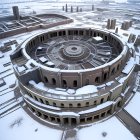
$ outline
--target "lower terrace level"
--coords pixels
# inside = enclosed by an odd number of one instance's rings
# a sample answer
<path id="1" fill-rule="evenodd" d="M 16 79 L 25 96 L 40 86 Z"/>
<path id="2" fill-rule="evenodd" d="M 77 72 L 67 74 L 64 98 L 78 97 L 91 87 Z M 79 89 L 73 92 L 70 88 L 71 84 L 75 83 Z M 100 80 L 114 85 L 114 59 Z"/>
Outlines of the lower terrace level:
<path id="1" fill-rule="evenodd" d="M 114 104 L 110 107 L 106 109 L 103 109 L 103 111 L 92 112 L 88 114 L 80 114 L 82 115 L 77 114 L 76 116 L 72 115 L 72 112 L 69 112 L 71 113 L 66 115 L 65 116 L 66 112 L 64 112 L 64 115 L 59 116 L 58 114 L 57 116 L 57 112 L 56 115 L 52 114 L 49 114 L 34 107 L 28 104 L 27 105 L 29 110 L 36 116 L 42 119 L 47 122 L 50 122 L 56 124 L 60 124 L 64 126 L 72 126 L 85 124 L 99 121 L 108 117 L 112 115 L 114 111 L 118 111 L 121 107 L 121 105 L 119 101 L 117 104 Z"/>

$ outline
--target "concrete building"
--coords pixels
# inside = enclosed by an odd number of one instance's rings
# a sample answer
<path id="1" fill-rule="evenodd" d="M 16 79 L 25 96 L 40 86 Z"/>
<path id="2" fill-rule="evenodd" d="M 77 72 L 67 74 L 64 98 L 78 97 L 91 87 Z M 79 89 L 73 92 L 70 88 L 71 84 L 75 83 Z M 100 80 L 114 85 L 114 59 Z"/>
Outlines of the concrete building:
<path id="1" fill-rule="evenodd" d="M 13 9 L 13 13 L 15 20 L 19 20 L 20 18 L 20 16 L 18 6 L 13 6 L 12 9 Z"/>
<path id="2" fill-rule="evenodd" d="M 108 19 L 107 24 L 107 29 L 115 29 L 116 25 L 116 19 Z"/>
<path id="3" fill-rule="evenodd" d="M 131 66 L 127 69 L 129 61 L 133 59 L 128 47 L 124 44 L 119 37 L 112 33 L 103 30 L 91 28 L 67 28 L 65 29 L 53 30 L 48 32 L 44 32 L 33 36 L 22 43 L 15 52 L 11 55 L 11 59 L 15 73 L 18 81 L 20 92 L 29 108 L 32 112 L 45 121 L 63 125 L 70 125 L 70 126 L 98 121 L 107 117 L 120 109 L 123 104 L 127 101 L 127 97 L 131 96 L 131 92 L 129 92 L 128 87 L 132 82 L 131 78 L 133 75 L 133 71 L 135 66 Z"/>
<path id="4" fill-rule="evenodd" d="M 126 30 L 128 30 L 131 26 L 132 28 L 132 21 L 124 21 L 122 24 L 121 29 Z"/>
<path id="5" fill-rule="evenodd" d="M 140 35 L 138 35 L 135 41 L 134 46 L 140 46 Z"/>

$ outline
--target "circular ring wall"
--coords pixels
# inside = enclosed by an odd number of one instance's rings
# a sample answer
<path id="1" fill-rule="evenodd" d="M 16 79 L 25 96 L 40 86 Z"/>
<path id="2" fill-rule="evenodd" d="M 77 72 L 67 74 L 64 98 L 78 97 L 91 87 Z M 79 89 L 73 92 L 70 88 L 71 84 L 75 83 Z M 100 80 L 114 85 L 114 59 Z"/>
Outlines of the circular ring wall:
<path id="1" fill-rule="evenodd" d="M 79 29 L 76 28 L 74 29 L 57 30 L 37 35 L 33 37 L 28 40 L 22 45 L 24 49 L 22 54 L 28 59 L 32 59 L 37 62 L 41 69 L 42 73 L 43 81 L 48 84 L 57 86 L 58 87 L 67 87 L 72 88 L 76 87 L 81 87 L 85 85 L 92 84 L 96 85 L 104 82 L 110 79 L 114 75 L 119 73 L 123 67 L 127 59 L 128 53 L 128 49 L 121 41 L 116 35 L 106 31 L 91 29 Z"/>
<path id="2" fill-rule="evenodd" d="M 104 30 L 84 28 L 66 28 L 68 29 L 55 30 L 41 33 L 33 36 L 23 42 L 15 52 L 10 56 L 14 67 L 15 73 L 18 79 L 20 91 L 30 109 L 37 114 L 37 115 L 45 120 L 60 124 L 70 124 L 68 125 L 87 123 L 96 121 L 105 118 L 117 110 L 124 104 L 124 96 L 122 94 L 127 85 L 129 85 L 129 81 L 131 74 L 127 77 L 127 81 L 124 85 L 118 82 L 115 78 L 120 75 L 130 56 L 129 50 L 117 35 Z"/>

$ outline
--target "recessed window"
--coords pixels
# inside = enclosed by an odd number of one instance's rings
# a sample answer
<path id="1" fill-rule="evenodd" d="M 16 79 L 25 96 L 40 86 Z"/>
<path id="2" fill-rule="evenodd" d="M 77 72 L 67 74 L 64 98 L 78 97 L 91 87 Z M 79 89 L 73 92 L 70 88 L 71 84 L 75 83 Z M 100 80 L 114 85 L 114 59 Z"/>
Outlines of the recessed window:
<path id="1" fill-rule="evenodd" d="M 64 105 L 65 104 L 61 103 L 61 107 L 64 107 Z"/>
<path id="2" fill-rule="evenodd" d="M 63 87 L 67 87 L 67 83 L 66 80 L 64 80 L 62 81 Z"/>
<path id="3" fill-rule="evenodd" d="M 44 104 L 43 100 L 40 98 L 40 102 Z"/>
<path id="4" fill-rule="evenodd" d="M 117 68 L 118 71 L 120 69 L 120 65 L 118 65 Z"/>
<path id="5" fill-rule="evenodd" d="M 43 117 L 44 115 L 44 119 L 48 119 L 48 116 L 44 114 Z"/>
<path id="6" fill-rule="evenodd" d="M 101 117 L 105 117 L 105 112 L 101 114 Z"/>
<path id="7" fill-rule="evenodd" d="M 44 77 L 46 83 L 48 83 L 48 78 L 46 77 Z"/>
<path id="8" fill-rule="evenodd" d="M 97 103 L 96 99 L 94 102 L 94 105 L 98 104 Z"/>
<path id="9" fill-rule="evenodd" d="M 52 84 L 55 85 L 56 85 L 56 81 L 53 77 L 52 79 Z"/>
<path id="10" fill-rule="evenodd" d="M 73 104 L 69 104 L 69 107 L 73 107 Z"/>
<path id="11" fill-rule="evenodd" d="M 85 121 L 85 118 L 81 118 L 80 121 L 82 123 L 86 122 Z"/>
<path id="12" fill-rule="evenodd" d="M 100 81 L 100 77 L 96 77 L 95 80 L 96 83 L 99 83 Z"/>
<path id="13" fill-rule="evenodd" d="M 86 102 L 86 106 L 89 106 L 89 102 Z"/>
<path id="14" fill-rule="evenodd" d="M 104 102 L 104 98 L 102 98 L 100 103 L 102 104 Z"/>
<path id="15" fill-rule="evenodd" d="M 53 102 L 53 106 L 56 106 L 56 103 Z"/>
<path id="16" fill-rule="evenodd" d="M 39 118 L 42 114 L 39 112 L 37 112 L 37 116 L 38 114 Z"/>
<path id="17" fill-rule="evenodd" d="M 88 121 L 92 121 L 92 117 L 88 117 L 87 120 Z"/>
<path id="18" fill-rule="evenodd" d="M 77 87 L 77 81 L 75 79 L 73 82 L 73 87 Z"/>
<path id="19" fill-rule="evenodd" d="M 37 102 L 38 100 L 36 96 L 35 95 L 34 97 Z"/>
<path id="20" fill-rule="evenodd" d="M 57 122 L 60 122 L 60 120 L 61 119 L 57 118 Z"/>
<path id="21" fill-rule="evenodd" d="M 45 101 L 47 106 L 48 104 L 49 106 L 49 102 L 47 101 Z"/>
<path id="22" fill-rule="evenodd" d="M 81 104 L 79 103 L 76 105 L 79 107 L 81 107 Z"/>
<path id="23" fill-rule="evenodd" d="M 114 75 L 115 73 L 115 68 L 113 68 L 111 72 L 111 75 Z"/>
<path id="24" fill-rule="evenodd" d="M 107 73 L 105 73 L 104 76 L 104 80 L 108 79 L 107 78 Z"/>
<path id="25" fill-rule="evenodd" d="M 97 115 L 93 117 L 95 118 L 93 119 L 99 119 L 99 115 Z"/>
<path id="26" fill-rule="evenodd" d="M 34 108 L 31 108 L 32 112 L 35 112 Z"/>

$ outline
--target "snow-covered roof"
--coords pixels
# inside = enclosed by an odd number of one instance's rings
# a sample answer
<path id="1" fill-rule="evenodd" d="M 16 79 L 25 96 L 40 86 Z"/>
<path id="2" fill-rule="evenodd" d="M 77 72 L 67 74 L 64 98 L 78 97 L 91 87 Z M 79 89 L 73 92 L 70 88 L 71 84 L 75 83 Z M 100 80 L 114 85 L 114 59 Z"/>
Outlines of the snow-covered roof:
<path id="1" fill-rule="evenodd" d="M 135 61 L 133 57 L 131 57 L 127 63 L 127 64 L 124 68 L 122 72 L 126 74 L 128 74 L 135 65 Z"/>

